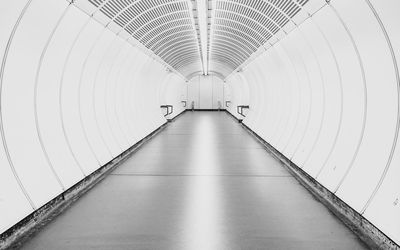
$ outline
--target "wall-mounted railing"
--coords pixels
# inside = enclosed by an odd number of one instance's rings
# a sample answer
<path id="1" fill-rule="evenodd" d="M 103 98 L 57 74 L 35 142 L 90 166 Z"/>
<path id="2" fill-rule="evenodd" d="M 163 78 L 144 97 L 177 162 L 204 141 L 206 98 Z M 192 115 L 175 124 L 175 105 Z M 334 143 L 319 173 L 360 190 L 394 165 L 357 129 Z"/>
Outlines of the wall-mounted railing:
<path id="1" fill-rule="evenodd" d="M 249 109 L 249 105 L 241 105 L 237 106 L 237 113 L 244 117 L 245 117 L 247 116 L 243 113 L 243 109 Z"/>
<path id="2" fill-rule="evenodd" d="M 165 117 L 173 113 L 173 105 L 161 105 L 160 108 L 162 108 L 166 109 L 167 113 L 163 115 L 165 116 Z"/>

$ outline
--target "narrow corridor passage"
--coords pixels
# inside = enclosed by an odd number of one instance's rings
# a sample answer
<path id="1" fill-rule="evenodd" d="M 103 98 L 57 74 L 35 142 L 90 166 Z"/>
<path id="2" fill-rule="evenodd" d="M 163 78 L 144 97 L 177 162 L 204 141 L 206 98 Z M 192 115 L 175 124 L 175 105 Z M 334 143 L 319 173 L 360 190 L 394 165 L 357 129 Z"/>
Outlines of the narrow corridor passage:
<path id="1" fill-rule="evenodd" d="M 288 171 L 236 122 L 224 112 L 187 112 L 169 125 L 158 135 L 142 147 L 105 179 L 31 239 L 24 245 L 23 249 L 183 249 L 187 250 L 228 249 L 364 249 L 365 247 L 352 232 L 348 229 L 292 177 Z"/>

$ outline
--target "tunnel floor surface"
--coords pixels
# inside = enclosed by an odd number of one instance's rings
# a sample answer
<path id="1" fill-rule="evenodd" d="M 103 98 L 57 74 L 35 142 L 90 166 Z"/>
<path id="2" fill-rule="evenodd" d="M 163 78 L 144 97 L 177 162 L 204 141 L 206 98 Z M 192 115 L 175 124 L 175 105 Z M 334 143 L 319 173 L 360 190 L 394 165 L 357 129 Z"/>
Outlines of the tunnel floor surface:
<path id="1" fill-rule="evenodd" d="M 186 250 L 263 249 L 366 249 L 362 242 L 345 226 L 292 177 L 290 173 L 274 158 L 262 146 L 225 112 L 187 112 L 170 124 L 159 134 L 142 147 L 101 182 L 24 244 L 21 249 L 182 249 Z"/>

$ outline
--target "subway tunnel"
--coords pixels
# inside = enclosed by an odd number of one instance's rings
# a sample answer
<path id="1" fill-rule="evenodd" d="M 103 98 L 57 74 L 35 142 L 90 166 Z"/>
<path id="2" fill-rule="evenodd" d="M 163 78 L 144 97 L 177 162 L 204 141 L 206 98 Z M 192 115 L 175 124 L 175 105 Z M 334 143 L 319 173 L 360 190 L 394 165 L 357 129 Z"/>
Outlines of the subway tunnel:
<path id="1" fill-rule="evenodd" d="M 0 248 L 45 249 L 400 249 L 400 149 L 398 140 L 400 120 L 400 81 L 398 65 L 400 54 L 400 2 L 394 0 L 26 0 L 4 1 L 0 2 L 0 204 Z"/>

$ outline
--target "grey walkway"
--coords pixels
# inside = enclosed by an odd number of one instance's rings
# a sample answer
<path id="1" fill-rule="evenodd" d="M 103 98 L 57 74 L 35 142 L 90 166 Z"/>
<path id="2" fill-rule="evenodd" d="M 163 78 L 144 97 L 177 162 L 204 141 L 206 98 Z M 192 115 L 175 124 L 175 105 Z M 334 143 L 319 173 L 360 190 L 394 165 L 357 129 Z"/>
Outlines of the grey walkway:
<path id="1" fill-rule="evenodd" d="M 349 230 L 307 191 L 254 139 L 236 122 L 224 112 L 188 112 L 170 125 L 104 180 L 24 245 L 25 249 L 181 249 L 189 250 L 231 249 L 365 249 L 357 237 Z"/>

